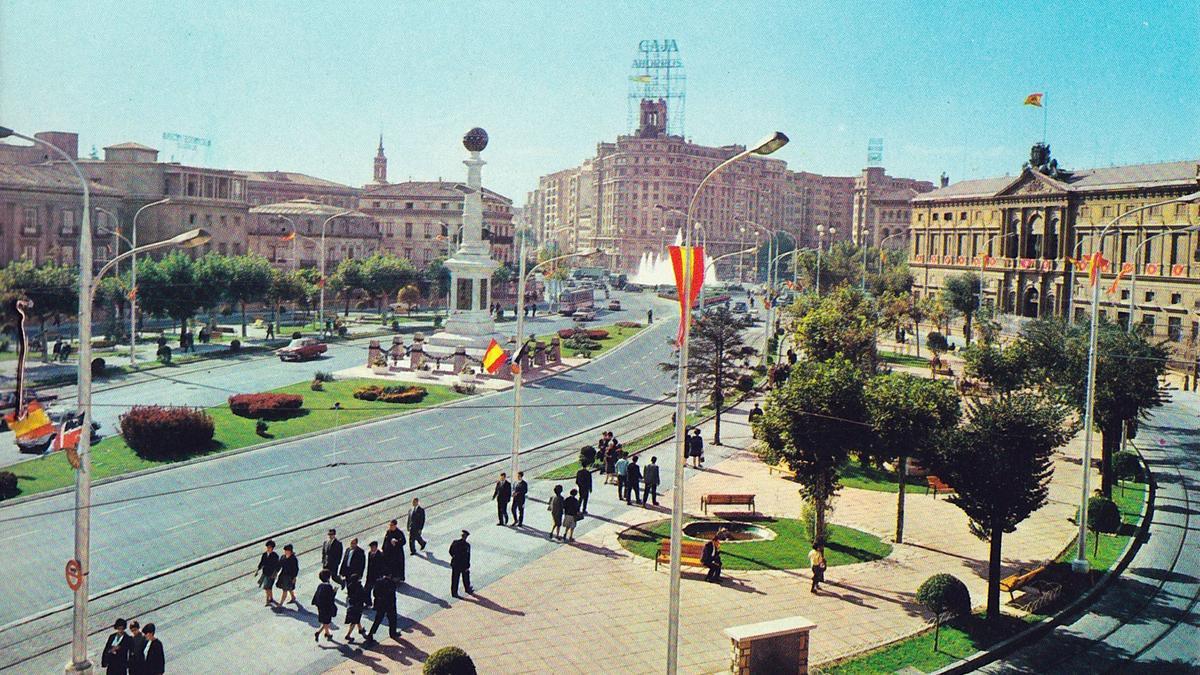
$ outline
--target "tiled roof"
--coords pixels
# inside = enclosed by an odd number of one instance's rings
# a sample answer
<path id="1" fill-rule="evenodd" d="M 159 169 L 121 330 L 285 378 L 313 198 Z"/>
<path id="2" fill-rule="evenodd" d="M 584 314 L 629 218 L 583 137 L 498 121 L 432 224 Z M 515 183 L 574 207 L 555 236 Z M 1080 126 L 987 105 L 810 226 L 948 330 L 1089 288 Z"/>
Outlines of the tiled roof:
<path id="1" fill-rule="evenodd" d="M 1200 190 L 1200 160 L 1183 161 L 1087 169 L 1072 171 L 1070 176 L 1054 181 L 1070 192 L 1080 192 L 1131 187 L 1193 186 Z M 962 181 L 918 196 L 913 200 L 920 202 L 952 198 L 977 197 L 992 197 L 1017 180 L 1017 176 L 1000 177 Z"/>
<path id="2" fill-rule="evenodd" d="M 446 181 L 407 181 L 377 186 L 367 186 L 362 197 L 425 198 L 451 198 L 460 199 L 465 195 L 456 186 L 466 187 L 466 183 Z M 512 202 L 508 198 L 486 188 L 482 188 L 485 195 L 508 202 Z"/>
<path id="3" fill-rule="evenodd" d="M 248 211 L 253 214 L 284 215 L 292 215 L 322 217 L 327 217 L 344 212 L 345 209 L 335 206 L 329 205 L 306 199 L 299 199 L 253 207 Z M 358 211 L 353 211 L 344 215 L 352 217 L 370 217 Z"/>
<path id="4" fill-rule="evenodd" d="M 134 142 L 126 142 L 110 146 L 106 146 L 104 150 L 112 149 L 127 150 L 141 150 L 158 152 L 158 149 Z"/>
<path id="5" fill-rule="evenodd" d="M 251 181 L 274 182 L 283 182 L 306 186 L 333 188 L 340 188 L 348 190 L 354 189 L 349 186 L 298 172 L 268 171 L 235 171 L 236 174 L 242 176 Z"/>
<path id="6" fill-rule="evenodd" d="M 82 194 L 78 177 L 69 167 L 49 165 L 16 165 L 0 164 L 0 187 L 19 190 L 52 190 Z M 117 196 L 121 194 L 118 190 L 91 180 L 89 184 L 89 190 L 92 195 L 103 196 Z"/>

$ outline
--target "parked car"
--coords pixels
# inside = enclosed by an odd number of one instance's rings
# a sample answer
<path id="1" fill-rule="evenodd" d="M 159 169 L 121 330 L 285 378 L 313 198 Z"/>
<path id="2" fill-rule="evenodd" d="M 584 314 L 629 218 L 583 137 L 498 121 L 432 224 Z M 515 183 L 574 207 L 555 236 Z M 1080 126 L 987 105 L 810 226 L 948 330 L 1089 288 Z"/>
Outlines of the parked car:
<path id="1" fill-rule="evenodd" d="M 616 299 L 611 299 L 608 304 L 608 310 L 613 311 L 620 311 L 622 308 L 621 302 Z"/>
<path id="2" fill-rule="evenodd" d="M 302 361 L 317 358 L 327 351 L 327 345 L 316 338 L 303 338 L 293 339 L 289 344 L 275 351 L 281 361 Z"/>
<path id="3" fill-rule="evenodd" d="M 596 319 L 595 311 L 591 309 L 583 309 L 581 310 L 577 310 L 571 317 L 576 321 L 592 321 Z"/>
<path id="4" fill-rule="evenodd" d="M 732 304 L 732 313 L 737 314 L 747 314 L 749 310 L 747 303 L 743 301 L 739 301 Z"/>
<path id="5" fill-rule="evenodd" d="M 643 286 L 637 284 L 631 283 L 626 283 L 622 290 L 631 293 L 640 293 L 644 291 Z"/>

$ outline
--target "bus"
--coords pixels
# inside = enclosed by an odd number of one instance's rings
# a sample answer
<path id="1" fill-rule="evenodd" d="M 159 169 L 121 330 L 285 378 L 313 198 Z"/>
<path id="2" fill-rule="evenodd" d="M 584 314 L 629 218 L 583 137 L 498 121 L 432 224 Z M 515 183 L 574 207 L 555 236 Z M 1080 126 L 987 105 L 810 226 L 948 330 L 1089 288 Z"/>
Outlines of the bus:
<path id="1" fill-rule="evenodd" d="M 594 290 L 590 288 L 577 288 L 575 289 L 567 289 L 560 293 L 558 298 L 559 306 L 558 310 L 560 314 L 567 316 L 574 314 L 577 310 L 584 309 L 593 309 L 594 305 Z"/>

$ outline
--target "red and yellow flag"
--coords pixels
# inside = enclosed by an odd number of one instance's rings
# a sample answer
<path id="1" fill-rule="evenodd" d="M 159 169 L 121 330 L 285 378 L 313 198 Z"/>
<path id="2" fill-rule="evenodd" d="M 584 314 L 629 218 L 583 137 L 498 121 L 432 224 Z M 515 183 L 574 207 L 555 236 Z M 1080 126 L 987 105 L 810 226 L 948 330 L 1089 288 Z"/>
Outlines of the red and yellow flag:
<path id="1" fill-rule="evenodd" d="M 1102 252 L 1098 251 L 1088 256 L 1087 262 L 1087 270 L 1090 285 L 1094 285 L 1098 282 L 1101 271 L 1108 265 L 1109 261 L 1103 257 Z"/>
<path id="2" fill-rule="evenodd" d="M 35 400 L 30 402 L 25 408 L 24 415 L 19 416 L 15 413 L 11 413 L 5 416 L 8 425 L 18 441 L 43 437 L 55 432 L 55 427 L 39 402 Z"/>
<path id="3" fill-rule="evenodd" d="M 280 238 L 280 241 L 291 241 L 295 239 L 296 234 L 294 231 Z"/>
<path id="4" fill-rule="evenodd" d="M 691 308 L 698 296 L 704 280 L 704 248 L 695 246 L 690 247 L 670 246 L 669 252 L 675 276 L 678 296 L 681 309 L 681 316 L 676 341 L 677 345 L 682 345 L 687 326 L 687 322 L 691 315 Z"/>
<path id="5" fill-rule="evenodd" d="M 1120 282 L 1125 275 L 1134 271 L 1134 267 L 1133 263 L 1127 262 L 1122 264 L 1115 279 L 1107 290 L 1108 295 L 1116 292 Z"/>
<path id="6" fill-rule="evenodd" d="M 508 359 L 508 355 L 494 338 L 492 339 L 484 353 L 482 360 L 482 364 L 489 374 L 495 374 Z"/>
<path id="7" fill-rule="evenodd" d="M 127 297 L 131 302 L 135 300 L 137 296 L 137 287 L 135 286 L 129 290 Z"/>
<path id="8" fill-rule="evenodd" d="M 1036 92 L 1028 95 L 1024 101 L 1024 105 L 1039 107 L 1043 107 L 1043 103 L 1044 93 Z"/>

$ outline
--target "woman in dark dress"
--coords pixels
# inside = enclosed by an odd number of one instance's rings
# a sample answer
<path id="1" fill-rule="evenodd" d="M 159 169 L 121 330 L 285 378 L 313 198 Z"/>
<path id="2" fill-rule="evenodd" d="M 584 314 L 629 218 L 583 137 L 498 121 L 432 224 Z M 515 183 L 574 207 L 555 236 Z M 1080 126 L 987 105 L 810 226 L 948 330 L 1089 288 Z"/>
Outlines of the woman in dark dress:
<path id="1" fill-rule="evenodd" d="M 362 612 L 367 600 L 367 593 L 356 573 L 350 573 L 346 579 L 346 611 L 344 621 L 347 628 L 347 632 L 344 638 L 348 643 L 354 643 L 355 639 L 352 635 L 353 629 L 357 628 L 359 635 L 366 637 L 366 633 L 361 625 Z"/>
<path id="2" fill-rule="evenodd" d="M 314 641 L 319 641 L 320 634 L 324 633 L 327 641 L 332 641 L 331 624 L 336 614 L 335 592 L 330 582 L 331 574 L 330 570 L 324 569 L 319 572 L 320 583 L 313 596 L 311 603 L 317 610 L 320 627 L 314 634 Z"/>
<path id="3" fill-rule="evenodd" d="M 165 655 L 162 642 L 156 638 L 156 627 L 154 623 L 147 623 L 142 632 L 146 639 L 146 652 L 141 672 L 145 675 L 163 675 L 165 671 Z"/>
<path id="4" fill-rule="evenodd" d="M 279 563 L 280 567 L 275 587 L 281 590 L 280 606 L 287 603 L 289 594 L 291 598 L 290 602 L 299 605 L 294 592 L 299 570 L 298 558 L 294 554 L 293 544 L 286 544 L 284 548 L 284 553 Z"/>
<path id="5" fill-rule="evenodd" d="M 279 555 L 274 551 L 275 543 L 272 539 L 265 542 L 265 548 L 255 572 L 259 575 L 257 585 L 265 591 L 265 605 L 269 606 L 274 602 L 273 589 L 279 569 Z"/>

